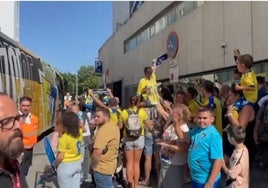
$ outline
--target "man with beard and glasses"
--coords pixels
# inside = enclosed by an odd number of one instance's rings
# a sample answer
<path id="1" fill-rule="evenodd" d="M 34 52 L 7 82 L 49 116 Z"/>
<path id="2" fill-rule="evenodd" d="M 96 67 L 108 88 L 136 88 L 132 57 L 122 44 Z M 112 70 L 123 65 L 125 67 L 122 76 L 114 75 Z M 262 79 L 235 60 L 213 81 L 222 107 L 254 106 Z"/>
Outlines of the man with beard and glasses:
<path id="1" fill-rule="evenodd" d="M 23 135 L 23 139 L 24 149 L 23 153 L 24 153 L 21 164 L 23 171 L 24 175 L 27 176 L 30 167 L 32 163 L 33 152 L 33 148 L 37 142 L 37 138 L 38 122 L 39 122 L 37 117 L 30 112 L 31 108 L 32 99 L 28 96 L 24 96 L 20 98 L 19 103 L 20 112 L 22 119 L 21 119 L 23 123 L 21 128 Z"/>
<path id="2" fill-rule="evenodd" d="M 0 92 L 0 187 L 13 188 L 27 188 L 28 186 L 26 182 L 25 177 L 21 170 L 19 165 L 17 159 L 22 153 L 24 148 L 22 138 L 22 133 L 20 129 L 21 125 L 21 118 L 16 106 L 10 97 L 4 93 Z"/>

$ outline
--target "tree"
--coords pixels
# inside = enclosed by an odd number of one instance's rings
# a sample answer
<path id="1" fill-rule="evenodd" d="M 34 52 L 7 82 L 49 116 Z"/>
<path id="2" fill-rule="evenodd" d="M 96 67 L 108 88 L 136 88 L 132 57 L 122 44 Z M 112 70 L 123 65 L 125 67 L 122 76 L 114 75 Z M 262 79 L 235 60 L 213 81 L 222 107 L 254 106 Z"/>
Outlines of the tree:
<path id="1" fill-rule="evenodd" d="M 69 73 L 69 72 L 67 73 L 60 73 L 63 77 L 66 82 L 67 83 L 65 88 L 64 89 L 64 93 L 70 92 L 73 96 L 75 94 L 75 90 L 76 78 L 75 74 Z"/>
<path id="2" fill-rule="evenodd" d="M 89 65 L 87 66 L 81 66 L 79 70 L 78 71 L 78 93 L 81 94 L 85 92 L 90 88 L 93 89 L 97 88 L 98 84 L 98 77 L 96 73 L 95 72 L 95 68 L 93 66 L 89 66 Z"/>
<path id="3" fill-rule="evenodd" d="M 89 65 L 85 66 L 81 66 L 78 71 L 78 95 L 80 95 L 87 91 L 89 88 L 94 89 L 98 87 L 98 77 L 96 73 L 95 72 L 95 68 L 92 66 Z M 61 73 L 61 74 L 64 78 L 66 81 L 68 85 L 65 92 L 71 92 L 73 96 L 74 94 L 75 96 L 76 86 L 76 74 L 71 73 L 67 72 L 69 73 Z"/>

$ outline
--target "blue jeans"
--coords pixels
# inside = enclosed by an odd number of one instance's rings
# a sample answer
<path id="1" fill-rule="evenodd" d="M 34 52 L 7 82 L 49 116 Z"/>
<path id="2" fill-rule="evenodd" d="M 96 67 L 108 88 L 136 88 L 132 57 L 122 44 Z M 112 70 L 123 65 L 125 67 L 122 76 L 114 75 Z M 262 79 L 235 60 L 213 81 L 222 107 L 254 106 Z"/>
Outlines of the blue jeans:
<path id="1" fill-rule="evenodd" d="M 81 160 L 77 160 L 79 161 L 71 162 L 66 162 L 60 163 L 57 169 L 57 177 L 60 188 L 80 188 L 80 174 L 82 169 L 81 164 Z"/>
<path id="2" fill-rule="evenodd" d="M 93 174 L 94 179 L 96 184 L 96 188 L 112 188 L 114 187 L 113 182 L 112 175 L 105 175 L 100 173 L 96 171 L 94 171 Z"/>

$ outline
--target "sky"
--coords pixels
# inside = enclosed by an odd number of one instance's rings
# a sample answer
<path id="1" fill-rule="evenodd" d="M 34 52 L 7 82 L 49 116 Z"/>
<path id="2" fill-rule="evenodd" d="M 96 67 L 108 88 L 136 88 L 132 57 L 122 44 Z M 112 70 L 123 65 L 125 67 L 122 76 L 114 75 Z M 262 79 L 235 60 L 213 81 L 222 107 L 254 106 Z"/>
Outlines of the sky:
<path id="1" fill-rule="evenodd" d="M 59 71 L 65 73 L 69 72 L 75 74 L 82 65 L 90 65 L 95 66 L 95 61 L 98 56 L 98 51 L 109 37 L 112 35 L 112 1 L 65 1 L 67 2 L 60 1 L 56 2 L 50 1 L 20 1 L 20 39 L 20 43 L 44 61 L 54 67 Z"/>

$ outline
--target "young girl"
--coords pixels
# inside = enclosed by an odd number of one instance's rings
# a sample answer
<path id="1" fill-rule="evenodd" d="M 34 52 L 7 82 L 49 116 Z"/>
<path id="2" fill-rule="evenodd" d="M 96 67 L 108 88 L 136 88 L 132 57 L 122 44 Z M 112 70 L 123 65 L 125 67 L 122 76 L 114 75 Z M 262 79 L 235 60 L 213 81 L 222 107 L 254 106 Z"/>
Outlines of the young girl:
<path id="1" fill-rule="evenodd" d="M 56 122 L 56 126 L 55 128 L 58 133 L 59 131 L 58 152 L 54 165 L 57 170 L 57 175 L 58 181 L 60 188 L 80 188 L 80 184 L 81 162 L 82 158 L 81 145 L 83 137 L 81 128 L 80 127 L 79 120 L 77 116 L 74 112 L 70 111 L 60 111 L 57 115 Z"/>
<path id="2" fill-rule="evenodd" d="M 229 188 L 248 188 L 249 186 L 249 156 L 247 148 L 243 143 L 246 135 L 246 133 L 242 126 L 229 126 L 226 128 L 228 139 L 228 140 L 231 144 L 235 146 L 235 149 L 234 149 L 231 157 L 229 163 L 229 167 L 226 167 L 226 165 L 224 161 L 223 163 L 223 169 L 224 171 L 227 175 L 226 187 Z"/>

